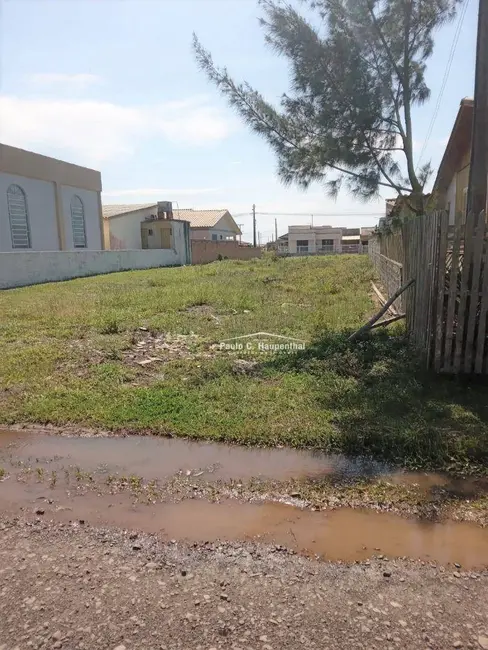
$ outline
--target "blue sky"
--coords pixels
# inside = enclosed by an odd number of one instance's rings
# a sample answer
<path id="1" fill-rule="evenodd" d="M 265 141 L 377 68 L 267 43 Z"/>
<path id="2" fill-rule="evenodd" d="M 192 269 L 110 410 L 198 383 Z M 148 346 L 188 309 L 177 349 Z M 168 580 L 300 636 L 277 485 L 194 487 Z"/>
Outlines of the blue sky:
<path id="1" fill-rule="evenodd" d="M 190 46 L 194 30 L 219 64 L 225 64 L 237 79 L 246 79 L 273 101 L 288 88 L 286 63 L 266 48 L 258 22 L 259 10 L 256 0 L 0 0 L 1 15 L 0 141 L 101 170 L 106 204 L 173 200 L 182 208 L 230 208 L 248 241 L 251 237 L 251 204 L 256 203 L 258 212 L 277 213 L 280 235 L 291 223 L 310 223 L 313 213 L 315 223 L 347 226 L 374 225 L 385 208 L 382 200 L 366 203 L 357 202 L 343 192 L 335 202 L 317 185 L 306 191 L 283 187 L 275 175 L 275 158 L 262 139 L 248 131 L 196 67 Z M 424 159 L 438 165 L 462 97 L 473 95 L 477 1 L 470 0 L 443 98 Z M 432 100 L 414 112 L 415 148 L 420 151 L 433 113 L 458 20 L 437 32 L 435 52 L 428 64 L 427 80 L 432 92 Z M 263 242 L 272 236 L 275 215 L 258 215 L 258 226 Z"/>

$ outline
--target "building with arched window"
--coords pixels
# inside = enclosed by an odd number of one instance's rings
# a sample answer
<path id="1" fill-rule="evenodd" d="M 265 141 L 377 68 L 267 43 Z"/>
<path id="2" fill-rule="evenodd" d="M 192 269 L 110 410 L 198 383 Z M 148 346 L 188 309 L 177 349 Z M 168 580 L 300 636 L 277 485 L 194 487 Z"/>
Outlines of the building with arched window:
<path id="1" fill-rule="evenodd" d="M 103 250 L 103 223 L 101 201 L 101 174 L 97 171 L 6 145 L 0 144 L 0 252 L 41 251 L 99 250 Z"/>

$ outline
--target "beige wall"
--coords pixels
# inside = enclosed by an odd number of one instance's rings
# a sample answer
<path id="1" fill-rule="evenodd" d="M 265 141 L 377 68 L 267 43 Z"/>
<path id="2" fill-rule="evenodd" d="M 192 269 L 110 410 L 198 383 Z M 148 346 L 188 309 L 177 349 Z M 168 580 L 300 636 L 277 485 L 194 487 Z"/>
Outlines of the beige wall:
<path id="1" fill-rule="evenodd" d="M 96 231 L 91 238 L 93 242 L 97 242 L 96 249 L 103 247 L 103 222 L 100 196 L 102 185 L 100 172 L 28 151 L 3 144 L 0 144 L 0 174 L 19 177 L 52 184 L 55 198 L 55 214 L 58 244 L 57 248 L 64 251 L 68 248 L 63 201 L 67 188 L 72 188 L 93 193 L 98 196 L 97 203 L 98 220 L 95 227 Z M 31 212 L 34 206 L 29 206 Z"/>
<path id="2" fill-rule="evenodd" d="M 54 182 L 63 185 L 68 185 L 83 189 L 101 191 L 102 187 L 100 172 L 21 149 L 2 144 L 0 144 L 0 172 L 4 172 L 41 180 Z"/>
<path id="3" fill-rule="evenodd" d="M 237 242 L 231 241 L 219 241 L 197 240 L 191 240 L 191 250 L 192 264 L 202 264 L 212 262 L 217 260 L 220 253 L 222 258 L 247 260 L 261 257 L 262 250 L 259 248 L 240 246 Z"/>

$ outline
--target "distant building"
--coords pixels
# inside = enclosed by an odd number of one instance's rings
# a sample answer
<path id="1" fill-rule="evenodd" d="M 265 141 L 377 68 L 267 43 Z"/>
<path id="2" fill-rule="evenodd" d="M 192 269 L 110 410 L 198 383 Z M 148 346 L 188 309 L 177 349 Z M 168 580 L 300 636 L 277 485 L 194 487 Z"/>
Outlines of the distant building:
<path id="1" fill-rule="evenodd" d="M 281 235 L 277 240 L 270 242 L 265 246 L 269 250 L 274 250 L 280 253 L 288 253 L 288 233 L 284 233 L 286 234 Z"/>
<path id="2" fill-rule="evenodd" d="M 288 235 L 288 252 L 291 254 L 300 254 L 304 255 L 308 254 L 325 253 L 338 253 L 342 252 L 342 228 L 334 228 L 330 226 L 295 225 L 297 226 L 289 226 Z"/>
<path id="3" fill-rule="evenodd" d="M 360 229 L 360 236 L 362 251 L 363 252 L 367 253 L 370 239 L 371 239 L 376 228 L 374 227 L 365 227 Z"/>
<path id="4" fill-rule="evenodd" d="M 142 248 L 140 224 L 145 220 L 149 219 L 157 213 L 158 203 L 149 203 L 147 204 L 108 204 L 103 206 L 104 224 L 106 247 L 112 249 Z M 228 210 L 224 209 L 216 210 L 203 210 L 184 209 L 172 211 L 173 219 L 189 222 L 190 232 L 190 239 L 221 241 L 236 240 L 241 231 Z"/>
<path id="5" fill-rule="evenodd" d="M 343 233 L 341 241 L 342 253 L 356 253 L 360 252 L 361 243 L 360 232 L 360 228 L 343 228 L 342 231 Z"/>

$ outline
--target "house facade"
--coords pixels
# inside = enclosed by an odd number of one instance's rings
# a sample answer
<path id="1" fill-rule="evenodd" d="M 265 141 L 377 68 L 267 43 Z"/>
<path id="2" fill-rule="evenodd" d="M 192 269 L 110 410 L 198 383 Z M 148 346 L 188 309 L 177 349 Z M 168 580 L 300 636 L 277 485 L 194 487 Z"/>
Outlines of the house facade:
<path id="1" fill-rule="evenodd" d="M 356 253 L 361 252 L 361 245 L 360 228 L 342 228 L 342 234 L 341 247 L 343 253 Z"/>
<path id="2" fill-rule="evenodd" d="M 103 250 L 103 226 L 101 202 L 102 185 L 100 172 L 0 143 L 0 252 L 42 251 Z"/>
<path id="3" fill-rule="evenodd" d="M 190 236 L 192 240 L 231 241 L 237 241 L 237 237 L 242 234 L 240 229 L 230 213 L 227 209 L 215 210 L 202 210 L 185 209 L 174 211 L 178 218 L 189 221 L 190 225 Z"/>
<path id="4" fill-rule="evenodd" d="M 103 206 L 104 228 L 105 245 L 112 250 L 121 249 L 142 249 L 141 228 L 141 223 L 154 218 L 157 214 L 158 208 L 158 203 L 146 204 L 119 204 Z M 172 210 L 172 217 L 174 221 L 183 221 L 189 223 L 190 235 L 190 240 L 230 241 L 236 241 L 241 232 L 228 210 L 203 210 L 183 209 L 181 210 Z"/>
<path id="5" fill-rule="evenodd" d="M 289 254 L 300 254 L 304 255 L 308 254 L 325 253 L 338 253 L 342 252 L 342 228 L 334 228 L 330 226 L 295 225 L 297 226 L 289 226 L 288 235 L 288 250 Z"/>
<path id="6" fill-rule="evenodd" d="M 437 207 L 449 211 L 449 224 L 454 225 L 456 213 L 461 213 L 465 219 L 466 214 L 471 150 L 471 138 L 474 107 L 472 99 L 466 98 L 461 101 L 457 116 L 442 159 L 440 164 L 433 191 L 436 197 Z"/>
<path id="7" fill-rule="evenodd" d="M 189 223 L 185 220 L 174 218 L 172 203 L 167 201 L 154 204 L 107 205 L 103 207 L 105 247 L 110 250 L 162 250 L 173 251 L 179 264 L 189 264 L 191 260 L 191 254 L 189 228 Z"/>

